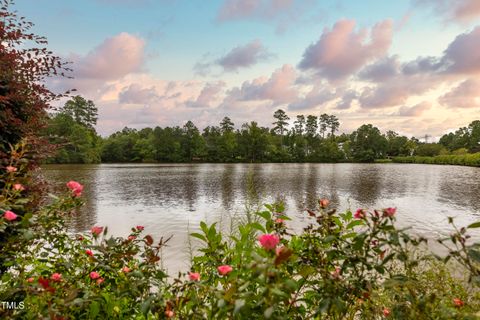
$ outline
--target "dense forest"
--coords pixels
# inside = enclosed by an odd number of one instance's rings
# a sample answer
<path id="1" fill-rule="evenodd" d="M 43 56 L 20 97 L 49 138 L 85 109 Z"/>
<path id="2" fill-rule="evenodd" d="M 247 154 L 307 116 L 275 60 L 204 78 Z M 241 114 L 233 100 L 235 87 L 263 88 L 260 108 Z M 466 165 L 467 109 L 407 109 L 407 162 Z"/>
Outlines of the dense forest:
<path id="1" fill-rule="evenodd" d="M 225 117 L 218 125 L 209 126 L 200 131 L 191 120 L 182 126 L 146 128 L 140 130 L 125 128 L 105 138 L 100 137 L 95 130 L 97 118 L 97 109 L 94 103 L 79 96 L 71 98 L 57 113 L 51 115 L 49 125 L 44 134 L 50 141 L 58 146 L 56 153 L 49 159 L 49 163 L 147 162 L 344 162 L 348 161 L 368 162 L 402 156 L 416 156 L 459 155 L 480 151 L 480 120 L 475 121 L 453 133 L 444 134 L 437 143 L 425 143 L 414 137 L 410 138 L 398 134 L 391 130 L 384 133 L 371 124 L 364 124 L 350 134 L 338 134 L 340 123 L 335 115 L 322 114 L 318 116 L 312 115 L 298 115 L 293 120 L 280 108 L 273 115 L 271 128 L 259 126 L 255 121 L 245 123 L 238 129 L 229 117 Z"/>

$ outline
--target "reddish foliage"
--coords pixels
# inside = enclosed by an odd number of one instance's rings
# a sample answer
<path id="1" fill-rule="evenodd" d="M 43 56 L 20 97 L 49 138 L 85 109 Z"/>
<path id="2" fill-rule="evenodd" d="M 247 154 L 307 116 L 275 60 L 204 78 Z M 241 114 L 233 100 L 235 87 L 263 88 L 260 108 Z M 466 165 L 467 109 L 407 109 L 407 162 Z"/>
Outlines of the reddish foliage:
<path id="1" fill-rule="evenodd" d="M 60 97 L 49 90 L 45 85 L 46 78 L 53 76 L 65 76 L 65 72 L 70 70 L 63 61 L 45 48 L 47 43 L 46 38 L 31 33 L 32 23 L 19 16 L 11 8 L 14 1 L 8 0 L 0 0 L 0 126 L 0 166 L 4 166 L 10 146 L 26 138 L 31 147 L 30 150 L 36 150 L 30 157 L 32 167 L 38 162 L 38 158 L 45 150 L 45 143 L 37 135 L 40 129 L 45 125 L 47 116 L 46 112 L 50 107 L 51 101 Z"/>

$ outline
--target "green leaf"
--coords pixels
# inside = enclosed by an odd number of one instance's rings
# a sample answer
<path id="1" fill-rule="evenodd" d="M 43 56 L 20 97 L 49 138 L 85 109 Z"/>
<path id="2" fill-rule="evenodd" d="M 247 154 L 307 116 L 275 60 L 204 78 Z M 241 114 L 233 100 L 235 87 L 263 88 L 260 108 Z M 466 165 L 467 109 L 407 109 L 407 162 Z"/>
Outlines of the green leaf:
<path id="1" fill-rule="evenodd" d="M 252 223 L 250 223 L 250 225 L 251 227 L 260 231 L 264 233 L 266 233 L 265 229 L 260 223 L 256 222 Z"/>
<path id="2" fill-rule="evenodd" d="M 89 314 L 90 312 L 89 318 L 94 319 L 95 319 L 98 314 L 99 314 L 100 310 L 100 306 L 98 302 L 97 301 L 93 301 L 90 305 L 90 307 Z"/>
<path id="3" fill-rule="evenodd" d="M 261 212 L 256 212 L 257 215 L 265 219 L 265 220 L 269 220 L 271 219 L 271 215 L 269 211 L 259 211 Z"/>
<path id="4" fill-rule="evenodd" d="M 480 221 L 478 222 L 476 222 L 471 224 L 466 228 L 471 228 L 469 229 L 475 228 L 479 228 L 480 226 Z"/>
<path id="5" fill-rule="evenodd" d="M 480 251 L 472 249 L 469 249 L 468 252 L 469 257 L 476 261 L 476 262 L 480 262 Z"/>
<path id="6" fill-rule="evenodd" d="M 191 233 L 190 236 L 197 238 L 205 242 L 207 242 L 207 240 L 204 235 L 203 235 L 199 233 Z"/>
<path id="7" fill-rule="evenodd" d="M 351 229 L 357 226 L 362 225 L 363 225 L 363 221 L 361 220 L 355 220 L 351 222 L 347 225 L 347 229 Z"/>

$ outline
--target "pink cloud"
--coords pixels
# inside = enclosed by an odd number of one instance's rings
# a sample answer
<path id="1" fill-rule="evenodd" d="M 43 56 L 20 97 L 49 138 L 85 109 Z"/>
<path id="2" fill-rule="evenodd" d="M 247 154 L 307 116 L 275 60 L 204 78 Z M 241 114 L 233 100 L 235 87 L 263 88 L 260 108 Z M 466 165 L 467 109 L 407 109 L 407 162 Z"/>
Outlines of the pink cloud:
<path id="1" fill-rule="evenodd" d="M 333 29 L 325 29 L 319 40 L 307 48 L 299 65 L 299 68 L 305 70 L 314 70 L 321 76 L 325 77 L 330 80 L 342 79 L 351 75 L 357 71 L 367 63 L 377 58 L 385 56 L 391 44 L 393 24 L 391 20 L 386 20 L 376 24 L 371 30 L 366 29 L 362 29 L 357 32 L 355 30 L 356 24 L 354 20 L 341 20 L 334 24 Z"/>
<path id="2" fill-rule="evenodd" d="M 444 105 L 450 108 L 475 108 L 480 107 L 480 79 L 469 79 L 464 81 L 447 93 L 439 98 L 439 102 Z"/>
<path id="3" fill-rule="evenodd" d="M 299 97 L 295 102 L 289 104 L 288 109 L 291 110 L 305 110 L 310 109 L 321 106 L 330 101 L 336 98 L 336 93 L 325 86 L 321 86 L 319 87 L 315 87 L 303 97 Z"/>
<path id="4" fill-rule="evenodd" d="M 360 71 L 358 75 L 361 80 L 366 80 L 374 82 L 379 82 L 387 80 L 393 78 L 399 74 L 400 63 L 397 56 L 393 56 L 391 57 L 386 57 L 382 58 L 367 66 Z"/>
<path id="5" fill-rule="evenodd" d="M 202 90 L 196 99 L 185 102 L 187 107 L 196 108 L 210 108 L 213 102 L 217 100 L 219 93 L 221 93 L 225 85 L 224 81 L 220 81 L 216 83 L 206 83 Z"/>
<path id="6" fill-rule="evenodd" d="M 425 111 L 431 108 L 431 104 L 426 101 L 424 101 L 411 107 L 403 106 L 399 108 L 398 115 L 404 117 L 416 117 L 421 116 L 424 112 Z"/>
<path id="7" fill-rule="evenodd" d="M 416 0 L 414 4 L 426 5 L 432 7 L 434 11 L 444 17 L 447 21 L 466 22 L 471 22 L 480 16 L 480 1 L 476 0 Z"/>
<path id="8" fill-rule="evenodd" d="M 124 32 L 107 39 L 101 44 L 84 56 L 73 55 L 69 58 L 73 61 L 74 78 L 83 78 L 103 80 L 113 80 L 118 79 L 130 73 L 140 71 L 143 65 L 145 57 L 144 51 L 145 43 L 142 39 Z"/>
<path id="9" fill-rule="evenodd" d="M 159 96 L 154 86 L 147 88 L 142 88 L 138 83 L 133 83 L 127 87 L 123 88 L 118 97 L 119 103 L 124 104 L 149 104 L 153 102 L 158 101 L 160 97 Z"/>
<path id="10" fill-rule="evenodd" d="M 296 76 L 296 70 L 290 65 L 285 65 L 281 68 L 276 70 L 268 79 L 264 77 L 244 82 L 240 88 L 234 88 L 229 91 L 227 99 L 229 100 L 244 101 L 267 100 L 271 100 L 276 104 L 282 104 L 291 102 L 295 100 L 298 94 L 294 87 Z"/>
<path id="11" fill-rule="evenodd" d="M 452 73 L 458 73 L 467 74 L 480 73 L 480 51 L 478 48 L 480 41 L 480 26 L 476 26 L 471 32 L 458 35 L 445 51 L 444 56 L 442 60 L 443 64 L 447 66 L 447 72 Z M 479 5 L 480 1 L 478 1 Z"/>
<path id="12" fill-rule="evenodd" d="M 258 62 L 266 60 L 272 56 L 266 49 L 263 45 L 260 40 L 257 39 L 247 44 L 242 46 L 238 46 L 234 48 L 224 56 L 218 59 L 217 62 L 225 71 L 235 71 L 240 68 L 250 67 L 258 63 Z"/>

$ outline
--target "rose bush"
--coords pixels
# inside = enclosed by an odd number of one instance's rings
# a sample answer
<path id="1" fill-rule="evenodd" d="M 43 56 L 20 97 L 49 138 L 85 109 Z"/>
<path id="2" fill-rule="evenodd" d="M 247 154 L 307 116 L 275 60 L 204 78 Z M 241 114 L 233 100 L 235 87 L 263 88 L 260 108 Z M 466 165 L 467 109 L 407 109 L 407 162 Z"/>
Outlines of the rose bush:
<path id="1" fill-rule="evenodd" d="M 452 236 L 439 240 L 449 251 L 445 257 L 435 258 L 421 245 L 427 240 L 415 237 L 395 227 L 396 208 L 371 211 L 364 209 L 339 213 L 330 208 L 326 198 L 319 201 L 318 209 L 305 211 L 310 222 L 301 233 L 291 234 L 288 227 L 289 221 L 281 204 L 266 205 L 266 210 L 258 212 L 228 235 L 220 233 L 215 225 L 200 224 L 201 231 L 190 235 L 202 244 L 191 262 L 191 268 L 173 278 L 160 267 L 161 251 L 168 239 L 153 240 L 152 235 L 145 235 L 143 226 L 134 226 L 125 238 L 110 236 L 106 226 L 94 226 L 83 234 L 70 234 L 65 220 L 82 205 L 83 185 L 74 181 L 67 182 L 64 195 L 52 196 L 38 209 L 29 209 L 27 192 L 14 186 L 21 183 L 28 190 L 29 184 L 24 159 L 19 158 L 8 165 L 18 170 L 4 168 L 0 177 L 4 186 L 0 200 L 0 233 L 2 244 L 0 253 L 3 269 L 0 280 L 0 301 L 24 302 L 24 309 L 0 309 L 0 318 L 42 319 L 151 319 L 164 318 L 187 319 L 310 319 L 475 319 L 480 306 L 479 285 L 479 245 L 469 244 L 468 229 L 480 227 L 478 223 L 459 229 L 454 226 Z M 453 265 L 469 276 L 465 280 L 452 274 Z"/>

